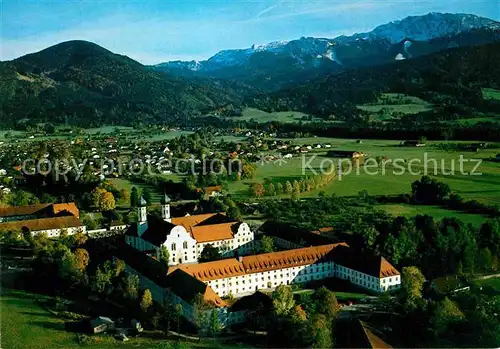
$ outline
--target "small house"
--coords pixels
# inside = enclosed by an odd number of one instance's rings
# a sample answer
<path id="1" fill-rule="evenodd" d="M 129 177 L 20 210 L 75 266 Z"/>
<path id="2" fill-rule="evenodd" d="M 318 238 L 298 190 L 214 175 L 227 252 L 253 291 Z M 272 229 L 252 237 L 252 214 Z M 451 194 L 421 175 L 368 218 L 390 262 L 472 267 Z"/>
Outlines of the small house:
<path id="1" fill-rule="evenodd" d="M 400 142 L 400 146 L 417 147 L 423 147 L 427 144 L 421 142 L 417 140 L 407 140 Z"/>
<path id="2" fill-rule="evenodd" d="M 105 332 L 111 330 L 115 329 L 115 322 L 109 318 L 107 317 L 100 316 L 96 318 L 91 320 L 90 319 L 90 324 L 92 333 L 96 334 Z"/>
<path id="3" fill-rule="evenodd" d="M 327 155 L 331 157 L 338 158 L 354 159 L 363 158 L 366 154 L 362 152 L 358 151 L 335 150 L 334 150 L 328 152 Z"/>

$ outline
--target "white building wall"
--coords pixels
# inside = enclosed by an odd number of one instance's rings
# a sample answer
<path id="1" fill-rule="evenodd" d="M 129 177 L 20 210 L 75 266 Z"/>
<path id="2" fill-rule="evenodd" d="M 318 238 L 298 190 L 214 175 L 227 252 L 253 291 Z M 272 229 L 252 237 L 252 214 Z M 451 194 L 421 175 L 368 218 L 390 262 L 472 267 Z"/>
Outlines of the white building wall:
<path id="1" fill-rule="evenodd" d="M 186 230 L 183 226 L 175 226 L 171 231 L 166 240 L 164 246 L 168 249 L 170 256 L 170 265 L 174 265 L 182 263 L 196 263 L 198 258 L 196 242 Z"/>
<path id="2" fill-rule="evenodd" d="M 376 292 L 382 292 L 398 288 L 401 282 L 400 274 L 392 277 L 380 278 L 360 272 L 350 268 L 339 265 L 337 265 L 336 273 L 336 277 L 341 279 L 348 280 L 352 283 L 363 288 Z"/>
<path id="3" fill-rule="evenodd" d="M 48 237 L 52 238 L 53 237 L 59 237 L 62 230 L 64 229 L 67 231 L 68 235 L 73 235 L 79 232 L 86 233 L 86 226 L 79 226 L 81 227 L 76 227 L 60 228 L 43 230 L 33 231 L 31 232 L 32 236 L 34 236 L 42 233 L 46 233 Z"/>
<path id="4" fill-rule="evenodd" d="M 309 281 L 318 280 L 334 276 L 335 272 L 335 266 L 333 262 L 322 262 L 314 264 L 292 267 L 255 273 L 250 273 L 239 276 L 206 281 L 218 295 L 222 297 L 231 295 L 236 297 L 240 297 L 251 294 L 258 290 L 270 290 L 275 288 L 280 285 L 286 285 L 304 283 Z"/>

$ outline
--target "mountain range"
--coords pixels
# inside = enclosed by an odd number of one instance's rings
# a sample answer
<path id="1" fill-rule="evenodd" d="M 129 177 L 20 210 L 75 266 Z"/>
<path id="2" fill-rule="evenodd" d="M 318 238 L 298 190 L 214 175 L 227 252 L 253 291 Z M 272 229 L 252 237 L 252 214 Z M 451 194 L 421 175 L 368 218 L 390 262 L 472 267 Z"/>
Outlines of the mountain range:
<path id="1" fill-rule="evenodd" d="M 220 51 L 206 61 L 172 61 L 151 66 L 154 70 L 167 72 L 177 76 L 198 76 L 231 79 L 240 81 L 263 89 L 272 91 L 329 73 L 371 65 L 378 65 L 416 57 L 449 48 L 482 44 L 495 41 L 499 38 L 500 23 L 489 19 L 467 14 L 452 14 L 430 13 L 423 16 L 413 16 L 379 26 L 370 32 L 357 34 L 350 36 L 340 36 L 332 39 L 326 38 L 303 37 L 297 40 L 276 42 L 263 45 L 254 45 L 250 48 Z"/>
<path id="2" fill-rule="evenodd" d="M 406 92 L 410 90 L 416 95 L 422 95 L 426 90 L 438 93 L 442 88 L 448 104 L 459 98 L 469 102 L 466 92 L 476 96 L 481 87 L 498 88 L 497 70 L 488 61 L 500 58 L 494 51 L 499 47 L 487 44 L 500 42 L 500 23 L 473 15 L 432 13 L 424 16 L 410 17 L 377 27 L 371 32 L 339 37 L 333 39 L 305 37 L 287 42 L 277 42 L 245 49 L 221 51 L 206 61 L 169 62 L 151 66 L 145 66 L 133 60 L 86 41 L 68 41 L 11 61 L 0 62 L 0 101 L 3 114 L 0 120 L 0 127 L 17 127 L 24 123 L 50 122 L 94 126 L 105 124 L 122 124 L 127 125 L 187 121 L 201 115 L 222 111 L 227 112 L 245 106 L 255 106 L 267 110 L 301 110 L 324 117 L 334 114 L 345 121 L 356 117 L 355 104 L 374 100 L 380 92 Z M 464 56 L 466 63 L 466 71 L 458 66 Z M 473 53 L 481 52 L 487 56 L 484 60 Z M 453 83 L 435 81 L 437 76 Z M 477 52 L 475 46 L 486 48 Z M 416 78 L 420 83 L 411 83 Z"/>

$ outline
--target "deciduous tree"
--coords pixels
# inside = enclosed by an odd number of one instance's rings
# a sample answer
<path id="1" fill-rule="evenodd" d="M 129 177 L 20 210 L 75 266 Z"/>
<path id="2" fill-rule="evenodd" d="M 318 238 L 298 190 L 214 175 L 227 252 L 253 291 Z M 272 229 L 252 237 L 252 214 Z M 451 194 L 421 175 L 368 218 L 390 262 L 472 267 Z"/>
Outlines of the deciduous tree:
<path id="1" fill-rule="evenodd" d="M 140 307 L 143 312 L 146 313 L 151 306 L 153 301 L 151 292 L 149 289 L 145 289 L 142 296 L 140 304 Z"/>

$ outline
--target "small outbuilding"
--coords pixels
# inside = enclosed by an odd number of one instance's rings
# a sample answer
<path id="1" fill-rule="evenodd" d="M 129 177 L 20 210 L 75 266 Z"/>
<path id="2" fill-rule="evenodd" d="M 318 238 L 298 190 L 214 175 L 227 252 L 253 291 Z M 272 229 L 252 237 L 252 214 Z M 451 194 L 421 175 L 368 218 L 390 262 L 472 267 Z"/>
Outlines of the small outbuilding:
<path id="1" fill-rule="evenodd" d="M 91 332 L 95 334 L 102 333 L 110 330 L 114 330 L 115 328 L 115 323 L 114 321 L 107 317 L 100 316 L 96 318 L 91 320 L 90 321 Z"/>

